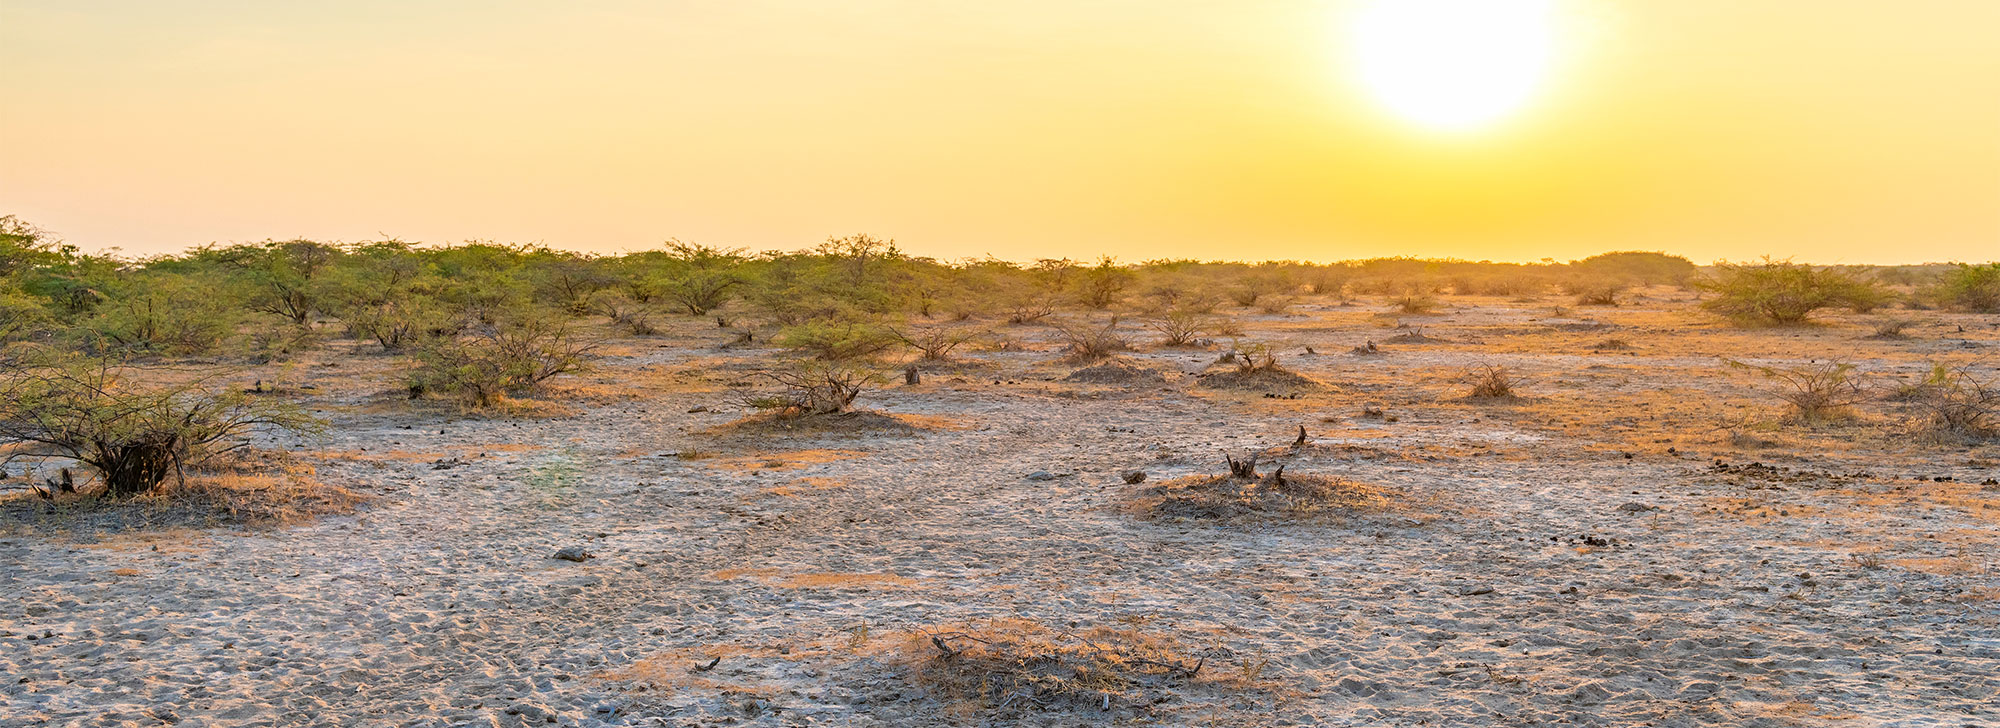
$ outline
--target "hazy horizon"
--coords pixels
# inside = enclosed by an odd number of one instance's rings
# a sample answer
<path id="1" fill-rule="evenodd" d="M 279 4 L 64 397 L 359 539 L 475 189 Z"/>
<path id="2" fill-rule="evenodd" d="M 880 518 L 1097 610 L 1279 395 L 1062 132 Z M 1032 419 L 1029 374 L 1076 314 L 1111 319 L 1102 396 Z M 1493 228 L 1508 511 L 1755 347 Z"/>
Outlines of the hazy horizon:
<path id="1" fill-rule="evenodd" d="M 0 86 L 27 111 L 0 120 L 0 208 L 85 247 L 152 256 L 198 245 L 288 238 L 530 241 L 595 253 L 650 248 L 665 236 L 751 250 L 807 248 L 828 236 L 868 232 L 930 257 L 1337 260 L 1393 256 L 1527 262 L 1621 250 L 1662 250 L 1702 262 L 1772 255 L 1819 263 L 1886 264 L 1991 259 L 2000 247 L 2000 53 L 2000 3 L 1929 0 L 1895 4 L 1785 0 L 1595 3 L 1570 0 L 1212 3 L 971 4 L 876 0 L 831 6 L 791 1 L 554 4 L 469 2 L 294 4 L 2 1 L 0 12 Z"/>

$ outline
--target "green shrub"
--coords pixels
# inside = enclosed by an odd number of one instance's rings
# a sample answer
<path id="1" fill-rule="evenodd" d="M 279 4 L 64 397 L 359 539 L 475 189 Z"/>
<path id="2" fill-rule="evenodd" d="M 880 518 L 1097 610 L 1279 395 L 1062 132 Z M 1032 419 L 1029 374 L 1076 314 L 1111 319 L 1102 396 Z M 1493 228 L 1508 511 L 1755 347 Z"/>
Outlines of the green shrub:
<path id="1" fill-rule="evenodd" d="M 241 310 L 225 295 L 219 295 L 224 286 L 212 279 L 170 274 L 146 274 L 138 277 L 126 285 L 124 290 L 98 306 L 94 314 L 83 325 L 85 330 L 113 348 L 134 352 L 173 355 L 193 355 L 211 352 L 233 333 L 242 316 Z"/>
<path id="2" fill-rule="evenodd" d="M 409 388 L 413 397 L 434 393 L 457 396 L 476 408 L 496 404 L 503 395 L 530 393 L 552 377 L 584 368 L 586 355 L 596 344 L 577 338 L 566 324 L 544 318 L 528 318 L 492 326 L 486 326 L 469 336 L 444 337 L 427 342 L 416 354 L 418 366 L 409 378 Z"/>
<path id="3" fill-rule="evenodd" d="M 1980 313 L 2000 313 L 2000 261 L 1981 265 L 1959 263 L 1943 273 L 1937 283 L 1926 292 L 1926 297 L 1931 299 L 1938 305 L 1964 311 Z"/>
<path id="4" fill-rule="evenodd" d="M 871 356 L 881 352 L 898 343 L 894 333 L 885 327 L 873 323 L 848 320 L 815 320 L 784 328 L 776 338 L 776 343 L 784 347 L 806 353 L 818 359 L 829 361 L 845 361 Z"/>
<path id="5" fill-rule="evenodd" d="M 1697 287 L 1717 295 L 1702 304 L 1704 308 L 1740 321 L 1791 325 L 1805 322 L 1814 311 L 1830 307 L 1845 307 L 1864 313 L 1886 302 L 1889 296 L 1878 286 L 1840 270 L 1819 268 L 1766 258 L 1762 262 L 1741 264 L 1718 263 L 1716 273 L 1710 278 L 1697 282 Z"/>

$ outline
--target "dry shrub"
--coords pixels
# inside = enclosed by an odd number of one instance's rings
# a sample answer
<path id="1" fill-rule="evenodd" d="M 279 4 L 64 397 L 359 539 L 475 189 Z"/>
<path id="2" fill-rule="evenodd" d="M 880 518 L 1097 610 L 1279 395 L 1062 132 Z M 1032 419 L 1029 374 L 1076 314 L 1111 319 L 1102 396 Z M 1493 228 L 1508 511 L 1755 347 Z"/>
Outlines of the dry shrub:
<path id="1" fill-rule="evenodd" d="M 1904 340 L 1910 338 L 1906 330 L 1918 324 L 1918 321 L 1907 319 L 1885 319 L 1875 323 L 1873 327 L 1873 333 L 1867 338 L 1879 340 Z"/>
<path id="2" fill-rule="evenodd" d="M 1490 365 L 1484 365 L 1468 377 L 1473 385 L 1468 397 L 1475 399 L 1511 399 L 1517 396 L 1515 389 L 1522 382 L 1505 367 Z"/>
<path id="3" fill-rule="evenodd" d="M 921 361 L 940 362 L 949 361 L 954 350 L 975 338 L 978 333 L 962 329 L 939 326 L 919 326 L 906 329 L 890 329 L 893 336 L 905 345 L 919 352 Z"/>
<path id="4" fill-rule="evenodd" d="M 758 409 L 776 412 L 781 417 L 836 414 L 846 412 L 865 387 L 876 380 L 876 375 L 871 371 L 852 365 L 816 360 L 800 360 L 785 366 L 755 372 L 752 376 L 778 386 L 775 392 L 759 392 L 747 395 L 743 403 Z"/>
<path id="5" fill-rule="evenodd" d="M 1117 332 L 1118 318 L 1114 316 L 1108 323 L 1100 327 L 1061 325 L 1056 327 L 1059 336 L 1065 343 L 1065 361 L 1075 364 L 1091 363 L 1106 358 L 1117 352 L 1130 350 L 1130 342 Z"/>
<path id="6" fill-rule="evenodd" d="M 1053 627 L 1022 619 L 993 619 L 911 632 L 902 649 L 903 660 L 910 666 L 909 676 L 946 702 L 972 701 L 987 709 L 1013 715 L 1031 710 L 1141 708 L 1173 698 L 1175 689 L 1196 681 L 1207 661 L 1192 655 L 1174 638 L 1127 629 L 1097 628 L 1073 630 Z"/>
<path id="7" fill-rule="evenodd" d="M 1255 473 L 1256 459 L 1253 455 L 1244 460 L 1230 459 L 1230 474 L 1190 476 L 1164 482 L 1143 490 L 1135 503 L 1136 510 L 1152 518 L 1252 519 L 1276 517 L 1299 519 L 1346 513 L 1387 510 L 1397 498 L 1393 491 L 1377 486 L 1316 474 L 1285 474 L 1283 465 L 1265 476 Z"/>
<path id="8" fill-rule="evenodd" d="M 1781 383 L 1783 388 L 1771 394 L 1793 406 L 1790 419 L 1797 422 L 1808 423 L 1844 420 L 1852 416 L 1851 406 L 1867 399 L 1867 392 L 1862 380 L 1856 376 L 1852 365 L 1828 361 L 1792 367 L 1754 365 L 1732 360 L 1724 360 L 1731 367 L 1753 371 L 1764 377 Z"/>
<path id="9" fill-rule="evenodd" d="M 1932 373 L 1913 400 L 1922 415 L 1918 430 L 1922 436 L 1934 442 L 1957 441 L 1974 441 L 2000 438 L 2000 386 L 1993 381 L 1977 378 L 1969 368 L 1948 368 L 1942 365 L 1935 365 Z"/>
<path id="10" fill-rule="evenodd" d="M 1148 327 L 1164 336 L 1160 345 L 1174 347 L 1195 346 L 1209 323 L 1204 316 L 1193 312 L 1174 308 L 1148 323 Z"/>
<path id="11" fill-rule="evenodd" d="M 27 358 L 0 361 L 0 446 L 4 464 L 13 460 L 74 462 L 90 468 L 112 496 L 136 495 L 157 489 L 166 480 L 246 445 L 250 435 L 261 428 L 303 433 L 315 432 L 320 424 L 293 405 L 220 389 L 213 374 L 180 384 L 149 385 L 139 382 L 134 369 L 117 360 L 32 351 Z"/>
<path id="12" fill-rule="evenodd" d="M 1413 290 L 1391 300 L 1391 305 L 1398 311 L 1405 314 L 1424 314 L 1431 313 L 1437 310 L 1439 306 L 1438 302 L 1433 296 Z"/>
<path id="13" fill-rule="evenodd" d="M 497 404 L 505 395 L 530 393 L 554 377 L 586 368 L 587 356 L 600 342 L 578 338 L 566 322 L 542 318 L 527 318 L 479 329 L 470 336 L 440 338 L 427 343 L 416 355 L 417 366 L 406 382 L 412 399 L 433 393 L 454 395 L 471 407 L 482 408 Z"/>

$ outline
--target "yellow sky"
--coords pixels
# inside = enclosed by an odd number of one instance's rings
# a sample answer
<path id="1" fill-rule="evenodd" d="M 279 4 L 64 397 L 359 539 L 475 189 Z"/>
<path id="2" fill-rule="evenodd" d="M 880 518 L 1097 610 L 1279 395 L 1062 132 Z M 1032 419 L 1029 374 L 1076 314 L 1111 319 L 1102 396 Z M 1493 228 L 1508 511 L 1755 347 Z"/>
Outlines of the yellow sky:
<path id="1" fill-rule="evenodd" d="M 0 0 L 0 213 L 15 213 L 84 246 L 153 254 L 200 243 L 285 238 L 527 241 L 604 252 L 644 248 L 669 237 L 757 249 L 806 247 L 828 236 L 868 232 L 933 256 L 1330 259 L 1396 255 L 1562 260 L 1614 249 L 1664 249 L 1704 261 L 1769 254 L 1850 263 L 2000 258 L 2000 8 L 1992 0 L 1566 0 L 1562 55 L 1528 107 L 1497 125 L 1454 136 L 1429 132 L 1388 114 L 1356 84 L 1345 27 L 1353 2 L 1170 0 L 548 2 L 357 0 L 329 3 Z"/>

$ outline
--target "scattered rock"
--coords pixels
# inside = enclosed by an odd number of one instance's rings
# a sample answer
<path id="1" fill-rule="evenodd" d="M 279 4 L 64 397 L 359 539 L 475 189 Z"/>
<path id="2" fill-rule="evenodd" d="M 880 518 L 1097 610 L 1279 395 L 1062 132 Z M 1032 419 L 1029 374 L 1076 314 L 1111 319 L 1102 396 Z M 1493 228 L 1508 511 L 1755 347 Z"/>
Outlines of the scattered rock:
<path id="1" fill-rule="evenodd" d="M 1147 478 L 1147 473 L 1144 471 L 1135 470 L 1125 472 L 1120 476 L 1125 484 L 1136 484 L 1143 483 Z"/>
<path id="2" fill-rule="evenodd" d="M 596 557 L 581 546 L 570 546 L 559 550 L 550 556 L 551 558 L 579 563 Z"/>
<path id="3" fill-rule="evenodd" d="M 1636 502 L 1627 502 L 1617 507 L 1617 510 L 1628 513 L 1641 513 L 1660 510 L 1660 508 L 1652 505 Z"/>
<path id="4" fill-rule="evenodd" d="M 1047 471 L 1037 471 L 1024 476 L 1027 481 L 1050 481 L 1055 480 L 1058 476 Z"/>

